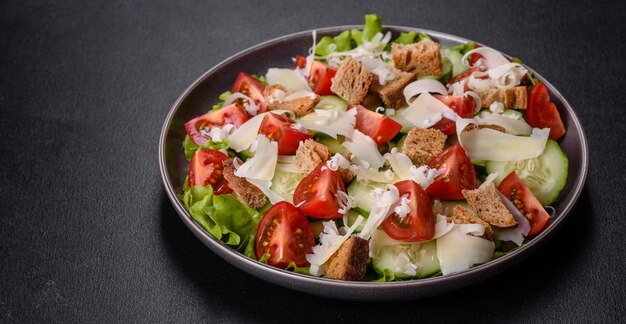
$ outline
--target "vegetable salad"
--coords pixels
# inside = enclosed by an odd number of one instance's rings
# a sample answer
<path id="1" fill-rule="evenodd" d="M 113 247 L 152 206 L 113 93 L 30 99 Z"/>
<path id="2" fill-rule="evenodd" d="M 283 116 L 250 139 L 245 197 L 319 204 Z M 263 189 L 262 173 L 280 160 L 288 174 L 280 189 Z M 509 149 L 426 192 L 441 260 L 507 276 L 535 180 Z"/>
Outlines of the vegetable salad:
<path id="1" fill-rule="evenodd" d="M 567 179 L 568 160 L 557 142 L 566 133 L 564 125 L 545 85 L 538 81 L 517 59 L 510 60 L 491 48 L 471 43 L 445 47 L 427 34 L 411 32 L 394 35 L 383 30 L 380 16 L 366 15 L 364 29 L 347 30 L 331 37 L 312 34 L 313 44 L 308 53 L 293 53 L 283 66 L 270 68 L 262 76 L 242 72 L 234 77 L 233 87 L 221 95 L 210 111 L 187 122 L 183 149 L 190 168 L 180 197 L 193 219 L 214 237 L 251 258 L 282 269 L 335 279 L 385 281 L 415 279 L 461 272 L 509 253 L 543 231 L 550 223 L 549 205 L 557 198 Z"/>

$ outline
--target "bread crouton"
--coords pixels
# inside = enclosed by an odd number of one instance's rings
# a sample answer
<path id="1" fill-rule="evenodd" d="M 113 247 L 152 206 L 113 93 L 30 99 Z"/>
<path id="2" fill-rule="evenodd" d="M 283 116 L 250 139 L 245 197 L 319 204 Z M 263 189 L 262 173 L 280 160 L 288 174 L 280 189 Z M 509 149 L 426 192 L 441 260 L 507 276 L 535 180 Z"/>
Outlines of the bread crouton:
<path id="1" fill-rule="evenodd" d="M 438 76 L 442 73 L 440 49 L 438 44 L 430 40 L 423 40 L 419 42 L 411 44 L 400 44 L 396 43 L 392 44 L 391 51 L 392 57 L 396 68 L 404 71 L 413 73 L 419 76 Z"/>
<path id="2" fill-rule="evenodd" d="M 493 183 L 478 189 L 472 190 L 463 189 L 462 193 L 470 206 L 476 213 L 479 218 L 491 225 L 499 227 L 510 227 L 518 224 L 517 222 L 501 200 L 500 196 L 497 194 L 495 185 Z"/>
<path id="3" fill-rule="evenodd" d="M 360 62 L 348 57 L 343 61 L 332 80 L 331 91 L 351 104 L 360 104 L 365 98 L 374 79 L 374 75 L 364 67 Z"/>
<path id="4" fill-rule="evenodd" d="M 301 171 L 308 174 L 315 169 L 318 165 L 327 161 L 331 158 L 331 150 L 326 146 L 312 139 L 308 139 L 300 144 L 296 152 L 295 157 L 296 167 Z"/>
<path id="5" fill-rule="evenodd" d="M 373 82 L 370 91 L 376 94 L 380 97 L 387 107 L 394 108 L 399 108 L 407 104 L 403 93 L 404 88 L 410 83 L 415 80 L 415 75 L 412 73 L 402 71 L 395 69 L 391 72 L 396 76 L 393 80 L 387 81 L 385 85 L 380 85 L 378 81 Z"/>
<path id="6" fill-rule="evenodd" d="M 475 90 L 476 94 L 482 99 L 482 108 L 487 108 L 495 102 L 499 102 L 503 104 L 504 108 L 511 109 L 526 109 L 527 105 L 527 90 L 525 86 L 519 86 L 507 89 L 499 89 Z"/>
<path id="7" fill-rule="evenodd" d="M 475 215 L 468 209 L 460 205 L 456 205 L 453 209 L 452 215 L 448 218 L 456 224 L 478 224 L 484 226 L 485 230 L 483 237 L 490 240 L 493 235 L 493 231 L 490 225 Z"/>
<path id="8" fill-rule="evenodd" d="M 474 131 L 472 130 L 487 128 L 495 130 L 504 133 L 506 133 L 506 129 L 503 127 L 498 125 L 492 124 L 483 124 L 479 125 L 475 124 L 468 124 L 463 130 L 463 132 Z"/>
<path id="9" fill-rule="evenodd" d="M 362 279 L 365 274 L 369 257 L 369 244 L 367 240 L 354 236 L 352 236 L 341 245 L 337 252 L 330 257 L 326 264 L 326 278 L 342 280 L 347 280 L 354 281 Z"/>
<path id="10" fill-rule="evenodd" d="M 408 156 L 414 164 L 419 165 L 428 164 L 432 159 L 443 151 L 445 142 L 448 136 L 436 129 L 431 129 L 413 128 L 409 131 L 402 148 L 402 152 Z"/>
<path id="11" fill-rule="evenodd" d="M 302 97 L 290 100 L 283 100 L 292 93 L 284 87 L 277 84 L 266 86 L 263 92 L 263 94 L 268 104 L 267 106 L 268 110 L 288 110 L 294 112 L 297 117 L 301 117 L 311 112 L 320 101 L 320 97 L 316 94 L 315 97 Z"/>
<path id="12" fill-rule="evenodd" d="M 341 178 L 344 182 L 345 183 L 349 183 L 356 176 L 354 172 L 353 172 L 349 169 L 345 168 L 347 169 L 338 168 L 337 172 L 338 172 Z"/>
<path id="13" fill-rule="evenodd" d="M 251 184 L 244 178 L 239 177 L 235 175 L 235 169 L 233 165 L 233 159 L 231 158 L 224 161 L 223 176 L 228 182 L 229 187 L 233 190 L 233 194 L 241 201 L 253 209 L 257 209 L 264 206 L 268 200 L 264 193 L 255 186 Z"/>

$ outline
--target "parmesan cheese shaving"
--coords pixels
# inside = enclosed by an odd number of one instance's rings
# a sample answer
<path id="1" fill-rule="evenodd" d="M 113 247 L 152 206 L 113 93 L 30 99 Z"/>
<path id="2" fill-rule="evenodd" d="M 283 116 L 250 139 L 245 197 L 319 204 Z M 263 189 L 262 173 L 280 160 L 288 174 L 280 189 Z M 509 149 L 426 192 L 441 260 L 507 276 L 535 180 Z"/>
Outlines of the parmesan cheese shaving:
<path id="1" fill-rule="evenodd" d="M 347 139 L 341 144 L 358 158 L 368 163 L 370 168 L 378 169 L 384 165 L 385 160 L 378 151 L 376 144 L 372 138 L 362 133 L 358 130 L 354 128 L 351 138 Z"/>
<path id="2" fill-rule="evenodd" d="M 269 68 L 266 74 L 266 79 L 269 84 L 277 84 L 282 86 L 289 90 L 290 92 L 307 91 L 311 92 L 311 89 L 308 83 L 301 74 L 292 69 L 274 68 Z"/>
<path id="3" fill-rule="evenodd" d="M 444 95 L 448 93 L 447 89 L 443 84 L 436 80 L 432 79 L 420 79 L 409 84 L 404 88 L 403 92 L 406 102 L 410 104 L 412 101 L 413 97 L 417 96 L 423 93 L 436 93 Z"/>
<path id="4" fill-rule="evenodd" d="M 234 131 L 229 137 L 230 147 L 238 152 L 242 151 L 248 148 L 256 138 L 258 133 L 259 128 L 266 113 L 261 113 L 247 121 Z"/>
<path id="5" fill-rule="evenodd" d="M 352 109 L 345 111 L 316 109 L 314 113 L 307 114 L 297 121 L 308 129 L 324 133 L 336 139 L 338 135 L 342 135 L 348 137 L 352 135 L 356 121 L 356 109 Z"/>
<path id="6" fill-rule="evenodd" d="M 255 149 L 253 150 L 255 154 L 254 157 L 250 158 L 237 169 L 235 173 L 236 176 L 245 178 L 249 180 L 254 179 L 267 181 L 269 182 L 273 177 L 277 162 L 277 155 L 278 147 L 276 142 L 270 140 L 263 135 L 258 135 L 253 146 Z"/>
<path id="7" fill-rule="evenodd" d="M 494 161 L 518 161 L 536 157 L 543 153 L 550 131 L 548 128 L 541 129 L 535 128 L 533 129 L 530 137 L 526 136 L 517 136 L 500 132 L 489 128 L 477 129 L 469 131 L 462 131 L 471 122 L 461 119 L 456 124 L 459 141 L 465 150 L 470 159 Z"/>
<path id="8" fill-rule="evenodd" d="M 398 189 L 394 185 L 388 184 L 385 190 L 378 188 L 371 192 L 373 203 L 372 208 L 364 226 L 358 236 L 364 239 L 369 239 L 387 216 L 394 211 L 390 208 L 397 203 L 400 197 Z"/>
<path id="9" fill-rule="evenodd" d="M 443 236 L 437 239 L 437 256 L 440 263 L 442 274 L 445 275 L 467 270 L 474 265 L 484 263 L 492 259 L 495 248 L 495 244 L 488 240 L 475 236 L 471 236 L 466 234 L 483 235 L 485 228 L 478 224 L 465 224 L 461 225 L 455 224 L 450 232 Z"/>
<path id="10" fill-rule="evenodd" d="M 402 116 L 416 127 L 421 128 L 427 128 L 432 126 L 442 119 L 444 117 L 453 121 L 460 119 L 460 117 L 451 109 L 428 93 L 422 93 L 419 97 L 410 104 L 408 108 L 401 113 Z"/>
<path id="11" fill-rule="evenodd" d="M 500 65 L 509 63 L 509 60 L 505 57 L 499 52 L 491 48 L 487 47 L 480 47 L 469 51 L 464 54 L 461 61 L 464 65 L 469 66 L 469 62 L 468 59 L 471 55 L 475 53 L 481 55 L 486 63 L 488 68 L 492 68 L 496 67 Z"/>
<path id="12" fill-rule="evenodd" d="M 244 107 L 244 108 L 248 113 L 252 115 L 256 115 L 260 107 L 259 107 L 253 99 L 239 92 L 235 92 L 224 102 L 224 106 L 230 105 L 232 103 L 236 100 L 239 99 L 245 99 L 247 102 Z"/>
<path id="13" fill-rule="evenodd" d="M 256 179 L 250 178 L 246 178 L 246 179 L 249 183 L 253 185 L 263 192 L 268 198 L 272 204 L 275 204 L 281 201 L 285 201 L 285 198 L 275 192 L 271 190 L 272 182 L 270 181 Z"/>

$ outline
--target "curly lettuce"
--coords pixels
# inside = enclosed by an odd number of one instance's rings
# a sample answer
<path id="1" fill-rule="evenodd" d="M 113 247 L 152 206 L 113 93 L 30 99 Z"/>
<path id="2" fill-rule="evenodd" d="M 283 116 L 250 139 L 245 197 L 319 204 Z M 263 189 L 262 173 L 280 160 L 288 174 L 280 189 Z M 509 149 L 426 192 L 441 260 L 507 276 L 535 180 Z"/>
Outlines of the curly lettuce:
<path id="1" fill-rule="evenodd" d="M 254 238 L 259 221 L 262 215 L 254 209 L 250 208 L 239 201 L 232 194 L 214 195 L 212 186 L 193 186 L 183 193 L 183 203 L 188 209 L 193 219 L 209 233 L 226 244 L 231 246 L 245 255 L 251 258 L 255 259 L 254 246 Z"/>

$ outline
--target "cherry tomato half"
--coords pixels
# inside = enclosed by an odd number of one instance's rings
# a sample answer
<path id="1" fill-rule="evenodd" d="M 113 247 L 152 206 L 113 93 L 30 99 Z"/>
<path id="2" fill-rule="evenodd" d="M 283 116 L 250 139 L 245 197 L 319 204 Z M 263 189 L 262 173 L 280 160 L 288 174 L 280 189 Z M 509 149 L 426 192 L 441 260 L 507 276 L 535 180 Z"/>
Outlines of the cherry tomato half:
<path id="1" fill-rule="evenodd" d="M 236 79 L 234 83 L 231 91 L 232 93 L 239 92 L 249 97 L 254 100 L 259 107 L 259 112 L 263 112 L 267 111 L 267 104 L 264 96 L 263 95 L 263 91 L 265 87 L 262 82 L 250 75 L 243 72 L 240 72 Z"/>
<path id="2" fill-rule="evenodd" d="M 310 70 L 308 81 L 312 89 L 316 94 L 321 95 L 329 95 L 334 94 L 330 89 L 332 83 L 332 79 L 335 75 L 337 71 L 335 69 L 328 67 L 328 65 L 322 62 L 313 60 Z M 295 66 L 302 69 L 306 67 L 306 57 L 300 56 L 296 56 Z"/>
<path id="3" fill-rule="evenodd" d="M 339 211 L 341 207 L 339 202 L 338 191 L 345 192 L 345 188 L 342 180 L 338 172 L 330 169 L 324 163 L 321 164 L 308 175 L 301 180 L 294 192 L 293 200 L 295 205 L 304 213 L 310 217 L 324 219 L 334 219 L 344 217 Z"/>
<path id="4" fill-rule="evenodd" d="M 404 180 L 395 184 L 399 191 L 400 197 L 405 197 L 410 201 L 406 204 L 410 207 L 410 212 L 404 217 L 400 217 L 396 212 L 385 219 L 382 224 L 383 230 L 393 239 L 405 242 L 413 242 L 429 240 L 434 236 L 435 230 L 435 221 L 430 200 L 427 194 L 418 184 L 411 180 Z"/>
<path id="5" fill-rule="evenodd" d="M 264 134 L 271 140 L 278 142 L 278 155 L 291 155 L 295 153 L 299 146 L 300 142 L 313 137 L 311 132 L 304 133 L 292 127 L 296 122 L 288 118 L 277 114 L 269 113 L 264 116 L 259 130 L 259 134 Z"/>
<path id="6" fill-rule="evenodd" d="M 402 125 L 387 116 L 381 114 L 370 110 L 360 105 L 354 105 L 356 106 L 351 106 L 347 109 L 356 109 L 356 121 L 355 128 L 364 134 L 370 137 L 379 145 L 385 144 L 394 137 L 395 137 L 402 128 Z"/>
<path id="7" fill-rule="evenodd" d="M 477 177 L 476 172 L 469 158 L 460 144 L 455 144 L 445 150 L 428 163 L 428 167 L 437 169 L 441 174 L 435 178 L 434 182 L 427 187 L 426 190 L 430 197 L 447 200 L 463 200 L 462 189 L 472 190 L 477 188 Z"/>
<path id="8" fill-rule="evenodd" d="M 434 95 L 435 99 L 436 98 L 445 104 L 455 112 L 462 118 L 469 118 L 473 117 L 475 109 L 474 102 L 471 97 L 458 96 L 446 95 Z M 444 118 L 430 128 L 438 129 L 447 135 L 456 135 L 456 124 L 454 121 Z"/>
<path id="9" fill-rule="evenodd" d="M 533 236 L 542 232 L 549 225 L 549 216 L 541 204 L 533 193 L 529 188 L 519 177 L 513 170 L 509 175 L 503 179 L 498 188 L 516 207 L 530 222 L 531 228 L 527 236 Z"/>
<path id="10" fill-rule="evenodd" d="M 267 261 L 268 265 L 285 269 L 292 261 L 299 267 L 303 267 L 309 264 L 306 258 L 306 254 L 310 254 L 315 243 L 310 224 L 305 215 L 290 203 L 283 201 L 274 205 L 265 213 L 261 219 L 256 232 L 255 247 L 255 254 L 257 259 L 261 259 L 265 253 L 269 253 L 270 257 Z"/>
<path id="11" fill-rule="evenodd" d="M 236 104 L 232 104 L 215 111 L 211 111 L 205 114 L 195 118 L 189 121 L 185 124 L 185 128 L 189 136 L 195 144 L 201 146 L 209 139 L 201 134 L 202 129 L 208 130 L 212 126 L 221 126 L 225 124 L 232 124 L 237 127 L 240 126 L 248 120 L 248 116 L 244 108 L 240 105 Z"/>
<path id="12" fill-rule="evenodd" d="M 565 134 L 566 130 L 559 113 L 554 103 L 550 101 L 547 88 L 544 83 L 539 82 L 530 91 L 527 109 L 525 113 L 525 118 L 530 126 L 540 128 L 550 128 L 549 139 L 557 140 Z"/>
<path id="13" fill-rule="evenodd" d="M 188 181 L 190 187 L 197 185 L 203 186 L 212 185 L 215 194 L 221 194 L 230 193 L 233 191 L 229 188 L 227 180 L 223 176 L 223 161 L 229 158 L 227 155 L 219 151 L 210 149 L 205 149 L 201 150 L 197 150 L 193 155 L 189 166 L 188 175 Z"/>

